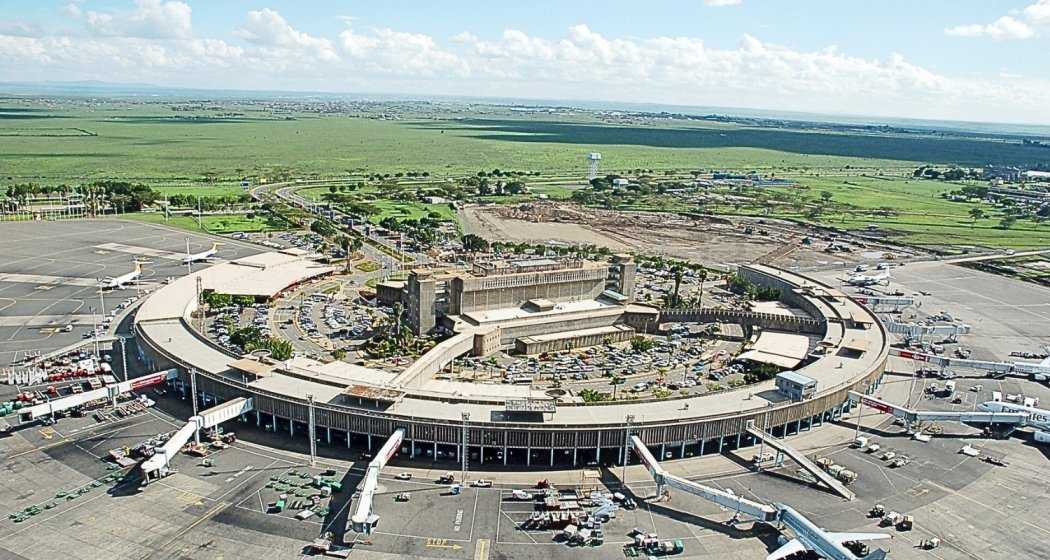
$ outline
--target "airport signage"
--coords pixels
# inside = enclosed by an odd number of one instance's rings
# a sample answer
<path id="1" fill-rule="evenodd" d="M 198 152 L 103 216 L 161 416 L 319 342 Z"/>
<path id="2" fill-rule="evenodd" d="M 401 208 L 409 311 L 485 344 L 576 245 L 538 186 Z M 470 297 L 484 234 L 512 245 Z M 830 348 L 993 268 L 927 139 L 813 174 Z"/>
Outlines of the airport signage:
<path id="1" fill-rule="evenodd" d="M 131 380 L 130 385 L 130 390 L 134 391 L 162 383 L 167 379 L 168 373 L 167 371 L 163 371 Z"/>
<path id="2" fill-rule="evenodd" d="M 888 414 L 893 414 L 894 408 L 885 403 L 865 397 L 861 399 L 862 404 L 866 405 L 881 412 Z"/>
<path id="3" fill-rule="evenodd" d="M 556 411 L 555 400 L 542 399 L 542 400 L 523 398 L 519 399 L 507 399 L 505 402 L 505 410 L 508 412 L 530 412 L 553 413 Z"/>

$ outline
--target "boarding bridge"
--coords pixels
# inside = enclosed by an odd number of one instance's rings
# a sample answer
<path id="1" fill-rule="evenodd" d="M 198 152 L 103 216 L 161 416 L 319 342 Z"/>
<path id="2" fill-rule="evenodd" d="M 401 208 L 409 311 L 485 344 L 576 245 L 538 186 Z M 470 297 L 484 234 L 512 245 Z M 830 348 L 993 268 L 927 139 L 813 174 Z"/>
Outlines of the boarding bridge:
<path id="1" fill-rule="evenodd" d="M 359 533 L 370 533 L 378 522 L 380 517 L 373 512 L 373 500 L 378 487 L 379 474 L 381 470 L 398 450 L 404 438 L 405 432 L 404 428 L 399 428 L 392 434 L 367 467 L 355 511 L 351 518 L 352 530 Z"/>
<path id="2" fill-rule="evenodd" d="M 27 422 L 80 406 L 101 399 L 111 399 L 115 405 L 117 396 L 129 392 L 142 390 L 165 382 L 176 377 L 177 370 L 172 369 L 162 371 L 104 387 L 50 400 L 44 403 L 20 409 L 19 418 L 21 422 Z"/>
<path id="3" fill-rule="evenodd" d="M 141 466 L 144 477 L 144 483 L 148 483 L 151 477 L 161 478 L 169 473 L 171 461 L 190 440 L 199 437 L 199 430 L 214 427 L 226 421 L 240 416 L 254 410 L 252 398 L 239 397 L 210 408 L 191 418 L 178 430 L 156 451 L 155 455 L 143 462 Z"/>
<path id="4" fill-rule="evenodd" d="M 863 394 L 851 391 L 848 396 L 852 402 L 861 404 L 903 420 L 908 427 L 917 422 L 928 422 L 945 421 L 978 424 L 995 424 L 1021 426 L 1025 424 L 1029 414 L 1012 412 L 956 411 L 916 411 Z"/>
<path id="5" fill-rule="evenodd" d="M 771 506 L 752 501 L 724 490 L 714 488 L 667 473 L 659 464 L 642 440 L 637 436 L 631 436 L 630 441 L 632 447 L 648 470 L 657 485 L 657 494 L 662 495 L 665 485 L 717 504 L 727 509 L 747 515 L 759 521 L 770 523 L 777 519 L 777 509 Z"/>
<path id="6" fill-rule="evenodd" d="M 878 306 L 883 305 L 890 306 L 899 309 L 915 305 L 917 301 L 914 297 L 906 296 L 871 296 L 860 295 L 852 297 L 853 299 L 873 310 Z"/>
<path id="7" fill-rule="evenodd" d="M 806 551 L 815 552 L 818 556 L 832 560 L 861 560 L 844 547 L 845 542 L 888 538 L 890 535 L 867 533 L 833 533 L 819 527 L 803 515 L 785 504 L 764 504 L 747 499 L 727 491 L 720 490 L 667 473 L 659 464 L 638 436 L 631 436 L 630 441 L 632 447 L 646 466 L 657 485 L 658 495 L 662 495 L 666 485 L 712 502 L 737 514 L 744 514 L 760 522 L 775 525 L 778 529 L 789 528 L 795 535 L 794 539 L 784 539 L 786 543 L 767 557 L 767 560 L 782 560 Z M 886 556 L 884 551 L 876 550 L 862 560 L 884 560 Z"/>
<path id="8" fill-rule="evenodd" d="M 891 349 L 891 354 L 903 358 L 925 363 L 942 368 L 968 368 L 987 372 L 989 376 L 1000 377 L 1012 374 L 1028 376 L 1037 381 L 1045 381 L 1050 380 L 1050 360 L 1039 363 L 1025 362 L 1000 362 L 954 358 L 898 349 Z"/>
<path id="9" fill-rule="evenodd" d="M 762 441 L 779 452 L 786 454 L 804 469 L 814 475 L 817 480 L 847 500 L 852 501 L 855 497 L 855 493 L 850 490 L 839 480 L 821 468 L 804 454 L 790 446 L 784 441 L 757 427 L 750 422 L 746 430 L 752 437 Z"/>
<path id="10" fill-rule="evenodd" d="M 892 317 L 888 317 L 884 322 L 887 329 L 890 333 L 903 335 L 921 340 L 927 337 L 944 337 L 942 339 L 957 340 L 960 335 L 967 334 L 971 331 L 971 326 L 966 324 L 928 325 L 913 323 L 903 323 L 895 321 Z"/>

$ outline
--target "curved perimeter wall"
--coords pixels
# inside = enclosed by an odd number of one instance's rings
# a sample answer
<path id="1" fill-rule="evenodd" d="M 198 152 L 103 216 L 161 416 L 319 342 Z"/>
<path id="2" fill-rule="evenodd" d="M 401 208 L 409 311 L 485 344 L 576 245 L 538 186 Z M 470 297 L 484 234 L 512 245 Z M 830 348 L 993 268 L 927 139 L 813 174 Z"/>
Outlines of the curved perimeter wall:
<path id="1" fill-rule="evenodd" d="M 466 428 L 470 459 L 473 463 L 542 466 L 613 464 L 621 462 L 627 433 L 639 435 L 661 459 L 703 455 L 757 444 L 745 431 L 751 421 L 779 437 L 806 431 L 840 416 L 849 409 L 848 391 L 872 392 L 880 385 L 890 345 L 881 322 L 857 302 L 830 287 L 772 267 L 746 267 L 750 279 L 759 284 L 781 288 L 788 303 L 814 313 L 828 325 L 824 341 L 853 341 L 859 334 L 847 324 L 861 313 L 870 321 L 863 334 L 872 345 L 853 369 L 829 363 L 842 357 L 820 358 L 797 371 L 817 378 L 846 377 L 831 383 L 821 381 L 816 397 L 802 402 L 770 403 L 760 397 L 759 386 L 728 392 L 747 402 L 737 412 L 705 413 L 704 397 L 623 404 L 562 406 L 557 413 L 523 418 L 504 413 L 503 407 L 466 402 L 451 394 L 444 398 L 409 394 L 388 408 L 363 400 L 338 404 L 318 403 L 314 405 L 318 437 L 332 445 L 370 451 L 400 427 L 406 430 L 402 453 L 416 459 L 459 461 L 463 432 Z M 256 411 L 241 420 L 294 437 L 307 435 L 308 410 L 305 396 L 294 391 L 277 393 L 247 385 L 236 372 L 197 367 L 197 391 L 203 407 L 243 396 L 253 396 Z M 136 321 L 142 352 L 154 367 L 176 367 L 181 375 L 173 384 L 183 398 L 189 398 L 189 370 L 198 361 L 179 354 Z M 832 297 L 808 296 L 796 292 L 802 284 Z M 722 393 L 707 396 L 708 402 L 727 399 Z M 461 418 L 462 411 L 470 414 L 469 422 Z M 181 316 L 182 327 L 192 330 Z"/>

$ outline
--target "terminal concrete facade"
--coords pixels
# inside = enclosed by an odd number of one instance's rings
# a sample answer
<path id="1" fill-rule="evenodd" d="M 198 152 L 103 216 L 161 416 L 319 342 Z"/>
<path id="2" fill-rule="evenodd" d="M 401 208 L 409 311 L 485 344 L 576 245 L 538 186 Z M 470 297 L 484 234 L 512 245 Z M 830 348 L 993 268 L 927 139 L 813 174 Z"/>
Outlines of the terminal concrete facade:
<path id="1" fill-rule="evenodd" d="M 635 263 L 629 255 L 616 255 L 611 263 L 587 260 L 542 258 L 513 261 L 494 261 L 475 263 L 469 271 L 438 271 L 423 269 L 411 271 L 403 289 L 403 300 L 408 324 L 417 335 L 427 333 L 447 319 L 454 322 L 457 317 L 497 310 L 519 309 L 529 305 L 542 308 L 551 304 L 591 301 L 604 297 L 620 304 L 628 303 L 634 291 Z M 381 286 L 385 299 L 390 300 L 395 284 Z"/>
<path id="2" fill-rule="evenodd" d="M 305 435 L 312 406 L 319 436 L 334 444 L 371 451 L 398 428 L 406 430 L 402 453 L 409 457 L 454 461 L 466 452 L 472 462 L 532 466 L 555 466 L 622 463 L 627 435 L 638 434 L 662 459 L 708 454 L 755 444 L 747 426 L 757 425 L 780 437 L 810 430 L 849 411 L 849 391 L 873 392 L 881 383 L 889 348 L 884 326 L 858 302 L 826 285 L 766 265 L 741 268 L 757 284 L 779 288 L 783 297 L 811 315 L 806 331 L 820 325 L 822 340 L 818 350 L 797 371 L 815 381 L 813 396 L 797 403 L 781 397 L 772 380 L 748 387 L 674 399 L 586 404 L 571 395 L 554 395 L 528 387 L 434 380 L 415 375 L 402 378 L 385 372 L 352 366 L 317 365 L 313 370 L 294 370 L 278 362 L 245 367 L 239 357 L 226 354 L 195 331 L 189 319 L 196 306 L 191 277 L 180 279 L 152 295 L 141 311 L 149 320 L 135 320 L 144 357 L 154 368 L 175 367 L 180 372 L 173 386 L 187 398 L 195 385 L 201 407 L 250 395 L 256 410 L 242 420 L 292 435 Z M 552 401 L 548 412 L 522 412 L 508 403 L 525 399 Z M 475 346 L 473 341 L 448 347 L 454 352 L 468 352 Z M 183 308 L 172 307 L 178 297 L 184 301 Z"/>

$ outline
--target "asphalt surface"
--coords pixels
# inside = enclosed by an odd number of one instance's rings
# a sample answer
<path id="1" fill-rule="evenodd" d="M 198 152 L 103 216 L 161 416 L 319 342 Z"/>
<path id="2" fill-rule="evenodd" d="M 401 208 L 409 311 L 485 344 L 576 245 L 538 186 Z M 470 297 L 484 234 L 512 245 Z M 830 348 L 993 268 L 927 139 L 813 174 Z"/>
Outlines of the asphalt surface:
<path id="1" fill-rule="evenodd" d="M 432 480 L 443 471 L 459 471 L 455 464 L 408 463 L 399 456 L 383 473 L 374 509 L 381 517 L 376 533 L 361 536 L 345 529 L 346 515 L 355 505 L 353 492 L 363 472 L 360 450 L 319 443 L 320 459 L 313 469 L 306 463 L 306 438 L 259 432 L 251 422 L 228 425 L 242 440 L 213 456 L 211 467 L 186 454 L 175 458 L 176 473 L 143 489 L 133 475 L 90 488 L 92 481 L 114 474 L 99 457 L 112 448 L 132 445 L 178 426 L 190 407 L 169 391 L 150 412 L 101 424 L 89 417 L 61 419 L 55 426 L 27 426 L 0 440 L 0 508 L 5 514 L 38 504 L 44 511 L 20 523 L 0 516 L 0 558 L 92 558 L 132 559 L 299 558 L 305 544 L 326 531 L 354 546 L 352 557 L 382 560 L 393 558 L 619 558 L 628 532 L 634 527 L 686 542 L 685 558 L 760 559 L 778 546 L 774 528 L 747 522 L 727 526 L 732 513 L 677 491 L 670 501 L 653 499 L 654 488 L 640 466 L 628 468 L 628 491 L 639 499 L 639 509 L 622 513 L 607 525 L 605 546 L 573 549 L 552 539 L 552 531 L 524 531 L 517 526 L 536 506 L 509 499 L 508 490 L 525 484 L 498 484 L 492 489 L 468 488 L 456 497 Z M 1045 483 L 1050 449 L 1035 445 L 1024 430 L 1005 440 L 985 440 L 975 428 L 944 425 L 944 433 L 925 444 L 911 439 L 899 428 L 868 411 L 862 431 L 887 448 L 908 455 L 913 461 L 895 470 L 879 458 L 847 447 L 856 430 L 848 419 L 787 440 L 813 455 L 828 456 L 858 473 L 853 503 L 802 483 L 791 463 L 762 474 L 749 469 L 742 458 L 713 457 L 671 462 L 667 468 L 762 501 L 787 503 L 830 531 L 880 531 L 866 512 L 875 503 L 916 516 L 916 528 L 908 533 L 887 529 L 895 538 L 883 542 L 894 558 L 969 559 L 1048 558 L 1046 543 L 1050 537 L 1050 489 Z M 976 327 L 971 340 L 963 340 L 980 357 L 1006 358 L 1011 350 L 1036 349 L 1050 331 L 1050 299 L 1037 288 L 1011 281 L 945 265 L 924 269 L 908 264 L 899 282 L 924 282 L 931 295 L 924 302 L 925 311 L 949 310 Z M 12 225 L 7 239 L 19 239 L 17 248 L 3 242 L 4 271 L 51 275 L 75 265 L 78 278 L 89 278 L 130 261 L 130 254 L 94 253 L 98 244 L 114 242 L 177 252 L 188 235 L 145 226 L 106 222 Z M 883 390 L 884 397 L 920 408 L 969 409 L 995 391 L 1039 397 L 1046 407 L 1050 394 L 1048 387 L 1021 379 L 989 380 L 974 372 L 959 372 L 960 403 L 925 396 L 925 381 L 912 378 L 909 363 L 897 360 Z M 269 486 L 271 477 L 291 477 L 291 471 L 315 474 L 332 467 L 345 486 L 327 505 L 328 516 L 298 521 L 294 510 L 266 513 L 282 491 Z M 60 286 L 38 291 L 33 284 L 3 282 L 0 296 L 12 297 L 8 291 L 39 292 L 35 309 L 48 307 L 48 298 L 92 300 L 91 287 Z M 506 473 L 507 479 L 557 478 L 563 482 L 583 480 L 574 472 Z M 958 453 L 966 443 L 1009 463 L 1000 468 Z M 621 469 L 601 472 L 601 486 L 619 490 Z M 918 550 L 916 544 L 935 535 L 943 541 L 935 551 Z M 181 263 L 160 266 L 148 279 L 174 275 Z M 90 489 L 72 499 L 55 495 L 86 486 Z M 410 482 L 392 478 L 403 469 L 416 474 Z M 473 473 L 469 476 L 502 479 L 504 473 Z M 402 490 L 413 494 L 408 502 L 393 501 Z"/>
<path id="2" fill-rule="evenodd" d="M 102 308 L 107 313 L 127 298 L 156 287 L 168 277 L 184 275 L 188 269 L 181 261 L 186 252 L 188 239 L 190 252 L 199 252 L 210 248 L 213 240 L 220 240 L 217 258 L 227 260 L 261 252 L 261 248 L 232 240 L 215 238 L 150 224 L 112 220 L 80 220 L 59 222 L 16 222 L 0 224 L 0 315 L 19 326 L 0 326 L 0 367 L 5 367 L 28 351 L 45 353 L 81 341 L 85 333 L 93 329 L 93 316 Z M 105 291 L 100 301 L 97 283 L 99 278 L 116 277 L 131 272 L 135 258 L 145 261 L 139 285 Z M 71 332 L 58 331 L 67 324 L 74 324 Z"/>

